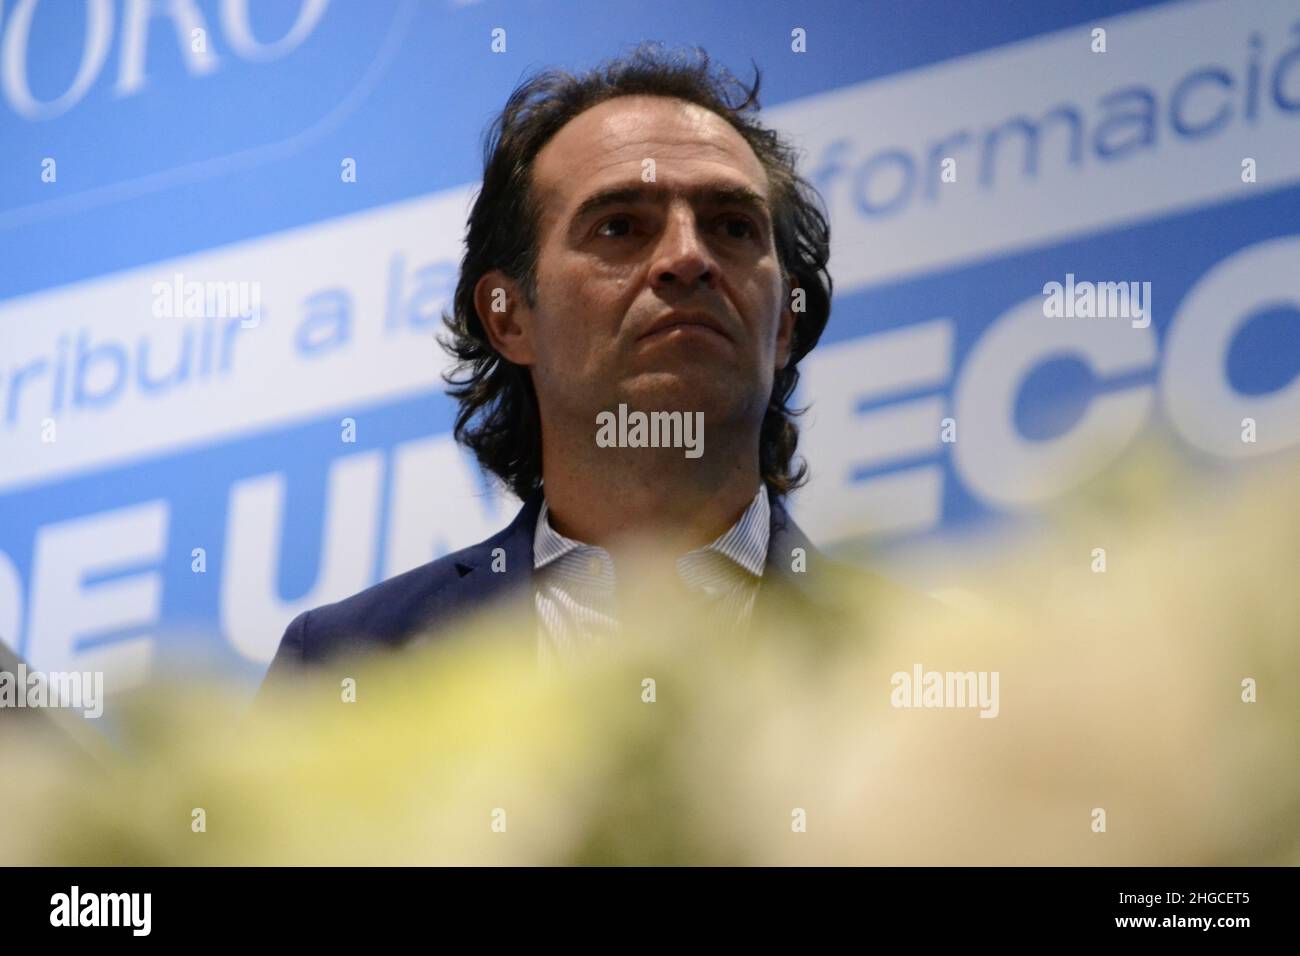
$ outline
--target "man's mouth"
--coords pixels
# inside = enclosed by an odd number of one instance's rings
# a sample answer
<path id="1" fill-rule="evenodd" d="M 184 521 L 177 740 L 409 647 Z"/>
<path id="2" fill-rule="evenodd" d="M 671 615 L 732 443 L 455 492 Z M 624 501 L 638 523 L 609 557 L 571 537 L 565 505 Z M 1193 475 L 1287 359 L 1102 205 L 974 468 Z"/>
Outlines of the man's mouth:
<path id="1" fill-rule="evenodd" d="M 657 319 L 639 336 L 639 340 L 684 338 L 699 339 L 707 339 L 718 338 L 729 341 L 731 337 L 722 323 L 712 316 L 703 312 L 674 311 L 661 316 Z"/>

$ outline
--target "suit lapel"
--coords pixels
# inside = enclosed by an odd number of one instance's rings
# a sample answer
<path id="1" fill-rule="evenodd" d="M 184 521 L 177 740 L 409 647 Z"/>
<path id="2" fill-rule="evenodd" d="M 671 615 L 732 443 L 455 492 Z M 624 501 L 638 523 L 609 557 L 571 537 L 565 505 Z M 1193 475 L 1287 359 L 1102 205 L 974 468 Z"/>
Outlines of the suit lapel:
<path id="1" fill-rule="evenodd" d="M 476 546 L 456 564 L 456 571 L 461 576 L 464 587 L 462 593 L 465 599 L 485 603 L 526 599 L 533 575 L 533 544 L 536 521 L 544 499 L 539 488 L 529 496 L 509 526 L 491 538 Z"/>
<path id="2" fill-rule="evenodd" d="M 462 581 L 457 603 L 472 604 L 474 609 L 506 605 L 525 613 L 532 607 L 533 545 L 536 522 L 543 500 L 543 493 L 539 488 L 529 496 L 509 526 L 473 548 L 455 564 Z M 819 610 L 815 587 L 821 565 L 828 561 L 795 523 L 781 502 L 773 500 L 769 544 L 763 579 L 756 602 L 755 615 L 797 613 L 801 615 L 816 614 Z M 493 571 L 493 563 L 503 557 L 504 571 Z M 534 641 L 532 632 L 520 638 Z"/>
<path id="3" fill-rule="evenodd" d="M 790 516 L 782 503 L 774 500 L 771 506 L 772 519 L 767 558 L 764 571 L 764 583 L 775 585 L 771 590 L 784 589 L 801 598 L 809 599 L 810 573 L 815 573 L 814 567 L 825 559 Z"/>
<path id="4" fill-rule="evenodd" d="M 818 550 L 793 520 L 781 502 L 772 503 L 772 524 L 767 560 L 754 611 L 754 622 L 782 632 L 795 629 L 834 633 L 842 628 L 843 622 L 838 619 L 838 608 L 828 599 L 835 598 L 834 578 L 839 565 Z"/>

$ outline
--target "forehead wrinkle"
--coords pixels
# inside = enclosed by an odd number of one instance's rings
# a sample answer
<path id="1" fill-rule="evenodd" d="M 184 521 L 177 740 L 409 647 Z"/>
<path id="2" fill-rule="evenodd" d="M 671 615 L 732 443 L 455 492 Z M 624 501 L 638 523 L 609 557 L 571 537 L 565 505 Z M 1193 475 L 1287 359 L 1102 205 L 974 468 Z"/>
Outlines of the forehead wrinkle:
<path id="1" fill-rule="evenodd" d="M 546 232 L 552 223 L 567 215 L 574 193 L 584 184 L 617 167 L 640 163 L 645 158 L 665 158 L 722 163 L 751 180 L 750 188 L 765 201 L 763 207 L 770 219 L 771 210 L 767 200 L 768 183 L 766 171 L 749 144 L 725 119 L 694 104 L 658 97 L 651 97 L 681 108 L 667 110 L 655 109 L 649 118 L 624 110 L 591 117 L 591 112 L 619 101 L 638 98 L 629 96 L 600 104 L 566 124 L 539 153 L 538 158 L 549 160 L 543 178 L 537 175 L 540 163 L 534 163 L 532 177 L 541 211 L 539 226 Z M 584 134 L 596 140 L 597 148 L 580 148 Z M 638 175 L 635 185 L 643 185 Z M 557 167 L 552 176 L 550 167 Z"/>

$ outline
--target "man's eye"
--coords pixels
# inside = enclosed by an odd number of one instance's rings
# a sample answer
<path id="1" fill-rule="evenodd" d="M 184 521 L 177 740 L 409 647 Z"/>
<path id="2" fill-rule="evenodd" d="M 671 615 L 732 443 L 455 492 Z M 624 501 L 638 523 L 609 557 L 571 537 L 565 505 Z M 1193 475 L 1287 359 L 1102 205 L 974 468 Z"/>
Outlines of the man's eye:
<path id="1" fill-rule="evenodd" d="M 614 237 L 627 235 L 630 231 L 631 223 L 630 217 L 624 216 L 617 216 L 603 222 L 596 230 L 596 234 L 602 236 L 614 236 Z M 610 226 L 615 227 L 615 231 L 612 233 L 606 231 Z"/>
<path id="2" fill-rule="evenodd" d="M 726 216 L 723 221 L 729 238 L 740 239 L 754 238 L 758 236 L 758 231 L 754 224 L 747 218 L 742 216 Z"/>

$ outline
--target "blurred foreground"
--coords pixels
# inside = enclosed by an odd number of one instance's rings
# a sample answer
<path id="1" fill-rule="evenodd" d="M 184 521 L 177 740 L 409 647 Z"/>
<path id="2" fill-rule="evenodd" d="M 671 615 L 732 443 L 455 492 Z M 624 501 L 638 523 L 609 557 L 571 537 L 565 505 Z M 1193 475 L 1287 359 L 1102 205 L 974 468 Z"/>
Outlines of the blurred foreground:
<path id="1" fill-rule="evenodd" d="M 852 593 L 826 596 L 853 606 L 854 622 L 839 633 L 807 636 L 776 625 L 740 638 L 702 632 L 674 606 L 654 606 L 629 621 L 623 647 L 542 676 L 533 656 L 500 638 L 533 630 L 533 621 L 480 621 L 472 633 L 357 669 L 354 703 L 336 678 L 248 710 L 247 692 L 210 685 L 176 687 L 170 696 L 109 702 L 124 739 L 97 770 L 24 731 L 20 721 L 0 720 L 0 862 L 7 864 L 1018 864 L 1300 865 L 1300 472 L 1293 466 L 1193 487 L 1152 452 L 1078 496 L 1013 557 L 980 570 L 949 603 L 890 605 Z M 892 676 L 919 666 L 926 671 L 997 673 L 997 716 L 981 718 L 978 708 L 900 708 Z M 1246 679 L 1254 680 L 1256 701 L 1243 701 Z"/>

